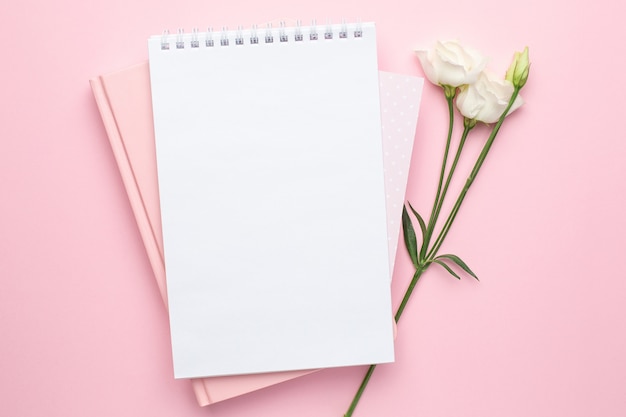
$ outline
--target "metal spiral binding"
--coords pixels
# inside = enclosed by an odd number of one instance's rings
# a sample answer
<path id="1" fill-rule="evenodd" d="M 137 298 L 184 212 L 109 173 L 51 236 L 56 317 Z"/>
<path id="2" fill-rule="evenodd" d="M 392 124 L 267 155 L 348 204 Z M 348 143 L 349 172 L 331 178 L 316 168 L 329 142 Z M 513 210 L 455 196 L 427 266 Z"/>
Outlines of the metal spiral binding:
<path id="1" fill-rule="evenodd" d="M 185 45 L 183 40 L 184 30 L 179 28 L 177 32 L 176 39 L 176 49 L 184 49 L 184 47 Z"/>
<path id="2" fill-rule="evenodd" d="M 347 39 L 347 25 L 345 19 L 342 19 L 341 28 L 340 32 L 339 33 L 339 38 L 345 39 L 346 37 Z"/>
<path id="3" fill-rule="evenodd" d="M 328 21 L 326 27 L 324 34 L 324 39 L 333 39 L 333 36 L 332 25 L 330 21 Z"/>
<path id="4" fill-rule="evenodd" d="M 357 38 L 363 37 L 362 36 L 362 30 L 360 18 L 357 22 L 357 27 L 354 33 L 354 37 Z"/>
<path id="5" fill-rule="evenodd" d="M 214 45 L 213 34 L 213 30 L 210 26 L 207 31 L 206 37 L 205 44 L 207 47 L 213 47 Z"/>
<path id="6" fill-rule="evenodd" d="M 288 40 L 288 36 L 286 33 L 285 27 L 285 23 L 286 22 L 282 21 L 280 23 L 280 34 L 279 36 L 280 42 L 287 42 Z"/>
<path id="7" fill-rule="evenodd" d="M 198 30 L 197 28 L 193 28 L 192 31 L 191 43 L 190 43 L 192 48 L 198 48 L 199 46 L 198 34 Z"/>
<path id="8" fill-rule="evenodd" d="M 168 43 L 169 30 L 164 30 L 161 37 L 161 49 L 164 50 L 169 50 L 169 41 Z"/>
<path id="9" fill-rule="evenodd" d="M 311 40 L 318 40 L 318 37 L 316 25 L 316 20 L 313 20 L 311 26 L 309 38 Z"/>
<path id="10" fill-rule="evenodd" d="M 273 43 L 272 27 L 271 23 L 268 23 L 267 28 L 265 34 L 265 43 Z"/>
<path id="11" fill-rule="evenodd" d="M 258 44 L 259 40 L 257 33 L 257 25 L 253 25 L 251 29 L 250 44 Z"/>
<path id="12" fill-rule="evenodd" d="M 243 45 L 244 43 L 243 34 L 243 30 L 242 26 L 238 26 L 235 39 L 235 44 L 238 45 Z"/>
<path id="13" fill-rule="evenodd" d="M 229 44 L 228 32 L 228 28 L 223 26 L 221 35 L 220 44 L 222 46 L 228 46 Z"/>
<path id="14" fill-rule="evenodd" d="M 323 30 L 319 30 L 315 19 L 310 26 L 302 26 L 301 20 L 297 20 L 293 27 L 287 27 L 284 21 L 280 22 L 279 28 L 273 28 L 271 23 L 267 25 L 261 36 L 259 36 L 257 25 L 253 25 L 249 30 L 245 30 L 241 25 L 234 31 L 229 31 L 227 27 L 223 27 L 219 36 L 219 40 L 215 40 L 213 30 L 210 26 L 204 34 L 196 28 L 192 29 L 191 34 L 185 34 L 183 29 L 178 29 L 175 35 L 170 35 L 169 30 L 163 30 L 161 37 L 161 50 L 192 48 L 197 49 L 202 46 L 207 48 L 245 45 L 257 45 L 261 43 L 268 44 L 292 42 L 304 42 L 306 35 L 307 41 L 330 40 L 336 39 L 359 38 L 363 37 L 362 25 L 360 20 L 349 26 L 343 18 L 341 23 L 333 25 L 329 19 L 323 27 Z"/>
<path id="15" fill-rule="evenodd" d="M 303 37 L 301 25 L 301 21 L 299 20 L 297 20 L 295 30 L 295 35 L 294 37 L 295 41 L 302 41 L 303 39 Z"/>

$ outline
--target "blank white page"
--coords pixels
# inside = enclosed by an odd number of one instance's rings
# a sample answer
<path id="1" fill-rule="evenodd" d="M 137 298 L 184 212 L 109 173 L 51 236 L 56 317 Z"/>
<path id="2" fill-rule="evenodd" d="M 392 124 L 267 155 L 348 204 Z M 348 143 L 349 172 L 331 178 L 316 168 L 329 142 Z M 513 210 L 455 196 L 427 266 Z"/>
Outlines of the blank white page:
<path id="1" fill-rule="evenodd" d="M 393 336 L 387 239 L 376 41 L 374 24 L 318 26 L 318 40 L 311 40 L 312 28 L 202 33 L 151 37 L 148 42 L 171 332 L 175 377 L 184 378 L 254 373 L 393 362 Z M 294 40 L 300 30 L 303 40 Z M 257 34 L 258 44 L 250 43 Z"/>

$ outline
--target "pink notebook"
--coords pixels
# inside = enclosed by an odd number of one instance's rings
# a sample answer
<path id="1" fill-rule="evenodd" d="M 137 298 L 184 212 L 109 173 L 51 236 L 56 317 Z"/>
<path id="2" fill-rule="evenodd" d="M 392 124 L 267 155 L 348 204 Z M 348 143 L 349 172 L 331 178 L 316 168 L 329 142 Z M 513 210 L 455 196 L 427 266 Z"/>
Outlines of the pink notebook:
<path id="1" fill-rule="evenodd" d="M 149 67 L 147 62 L 123 70 L 94 78 L 90 82 L 108 136 L 154 273 L 157 284 L 166 306 L 167 300 L 159 202 L 150 88 Z M 387 199 L 388 227 L 390 265 L 393 269 L 400 228 L 401 209 L 403 203 L 423 83 L 420 78 L 380 72 L 380 87 L 385 175 Z M 313 372 L 309 371 L 298 371 L 204 378 L 191 380 L 198 403 L 204 406 L 269 386 Z"/>

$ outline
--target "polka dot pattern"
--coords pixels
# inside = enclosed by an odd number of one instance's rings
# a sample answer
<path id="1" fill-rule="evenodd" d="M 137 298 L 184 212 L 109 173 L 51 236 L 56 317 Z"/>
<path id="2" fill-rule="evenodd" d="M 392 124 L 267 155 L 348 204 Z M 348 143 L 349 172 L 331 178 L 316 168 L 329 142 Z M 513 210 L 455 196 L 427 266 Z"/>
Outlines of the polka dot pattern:
<path id="1" fill-rule="evenodd" d="M 416 127 L 424 80 L 421 78 L 380 71 L 379 75 L 381 90 L 382 133 L 383 137 L 384 167 L 389 247 L 391 273 L 393 273 L 394 263 L 401 226 L 401 215 L 404 202 Z"/>

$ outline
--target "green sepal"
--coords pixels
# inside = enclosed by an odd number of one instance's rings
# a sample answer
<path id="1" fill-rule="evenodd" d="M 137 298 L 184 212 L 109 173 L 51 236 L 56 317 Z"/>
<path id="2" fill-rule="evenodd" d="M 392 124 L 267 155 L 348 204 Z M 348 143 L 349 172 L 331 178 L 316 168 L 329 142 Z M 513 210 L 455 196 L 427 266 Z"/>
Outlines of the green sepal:
<path id="1" fill-rule="evenodd" d="M 462 259 L 455 255 L 451 254 L 445 254 L 437 257 L 436 259 L 442 259 L 440 258 L 448 259 L 452 261 L 461 268 L 467 273 L 477 280 L 479 280 L 477 276 Z"/>
<path id="2" fill-rule="evenodd" d="M 417 241 L 414 229 L 410 218 L 405 206 L 403 206 L 402 217 L 402 223 L 404 239 L 405 244 L 410 256 L 413 265 L 417 268 L 419 263 Z"/>
<path id="3" fill-rule="evenodd" d="M 444 262 L 437 259 L 434 259 L 433 262 L 438 264 L 445 268 L 448 272 L 456 278 L 460 280 L 462 278 L 457 274 L 445 263 Z"/>
<path id="4" fill-rule="evenodd" d="M 446 99 L 451 101 L 453 100 L 455 96 L 457 91 L 457 86 L 441 85 L 444 91 L 444 92 Z"/>

